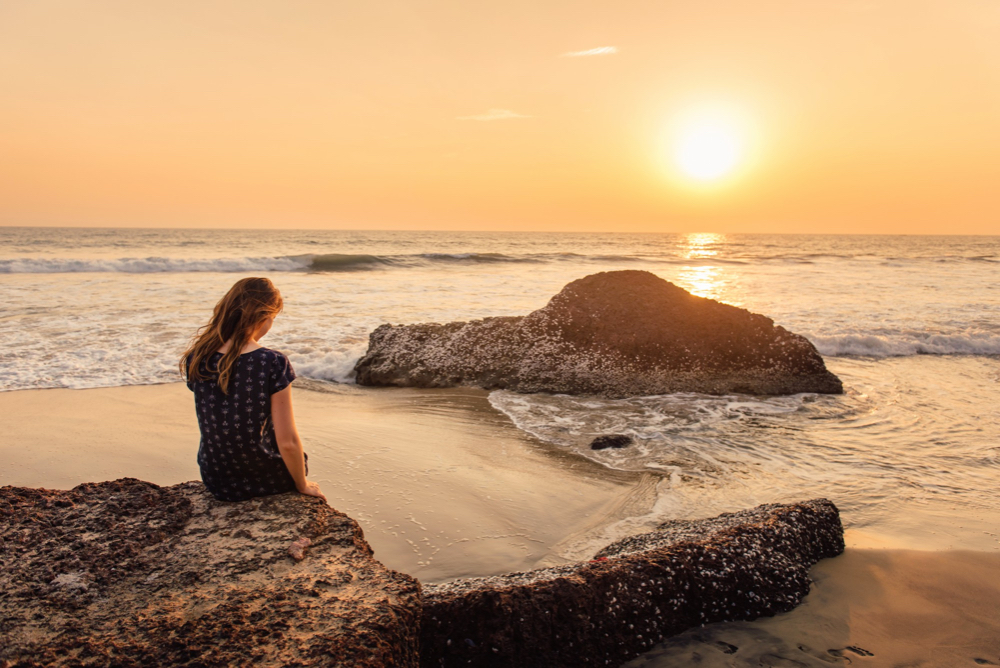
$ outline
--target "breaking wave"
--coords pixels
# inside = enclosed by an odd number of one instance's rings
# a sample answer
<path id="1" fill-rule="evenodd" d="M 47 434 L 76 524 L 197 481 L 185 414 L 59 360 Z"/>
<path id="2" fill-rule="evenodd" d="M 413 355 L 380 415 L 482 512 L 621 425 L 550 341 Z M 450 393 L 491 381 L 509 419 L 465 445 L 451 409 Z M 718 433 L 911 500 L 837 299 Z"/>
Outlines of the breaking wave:
<path id="1" fill-rule="evenodd" d="M 967 330 L 963 332 L 947 334 L 915 331 L 890 334 L 858 333 L 825 336 L 813 335 L 807 336 L 822 355 L 830 357 L 895 357 L 919 355 L 1000 355 L 1000 334 L 979 330 Z"/>

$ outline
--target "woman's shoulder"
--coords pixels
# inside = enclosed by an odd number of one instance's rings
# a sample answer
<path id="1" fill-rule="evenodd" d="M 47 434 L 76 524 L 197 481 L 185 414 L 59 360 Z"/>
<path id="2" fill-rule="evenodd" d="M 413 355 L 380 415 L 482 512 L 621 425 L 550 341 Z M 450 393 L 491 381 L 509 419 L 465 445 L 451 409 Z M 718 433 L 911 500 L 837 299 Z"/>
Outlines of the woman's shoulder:
<path id="1" fill-rule="evenodd" d="M 290 366 L 290 362 L 287 356 L 280 351 L 265 347 L 261 347 L 244 354 L 246 357 L 262 361 L 267 365 L 278 366 Z"/>
<path id="2" fill-rule="evenodd" d="M 272 359 L 287 359 L 286 355 L 280 351 L 262 346 L 246 353 L 247 354 L 253 354 Z"/>

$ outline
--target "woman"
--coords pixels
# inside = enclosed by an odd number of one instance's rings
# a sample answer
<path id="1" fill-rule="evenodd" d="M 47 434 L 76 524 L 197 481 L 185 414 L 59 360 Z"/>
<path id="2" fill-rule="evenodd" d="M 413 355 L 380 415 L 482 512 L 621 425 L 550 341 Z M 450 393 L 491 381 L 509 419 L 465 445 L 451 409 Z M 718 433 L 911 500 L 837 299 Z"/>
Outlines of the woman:
<path id="1" fill-rule="evenodd" d="M 235 501 L 296 490 L 326 500 L 318 485 L 307 480 L 307 464 L 292 412 L 291 387 L 295 374 L 286 356 L 279 352 L 261 346 L 258 342 L 270 329 L 284 303 L 279 292 L 267 278 L 246 278 L 238 281 L 216 305 L 210 322 L 199 330 L 180 362 L 180 369 L 194 395 L 201 436 L 198 458 L 202 479 L 209 491 L 220 500 Z"/>

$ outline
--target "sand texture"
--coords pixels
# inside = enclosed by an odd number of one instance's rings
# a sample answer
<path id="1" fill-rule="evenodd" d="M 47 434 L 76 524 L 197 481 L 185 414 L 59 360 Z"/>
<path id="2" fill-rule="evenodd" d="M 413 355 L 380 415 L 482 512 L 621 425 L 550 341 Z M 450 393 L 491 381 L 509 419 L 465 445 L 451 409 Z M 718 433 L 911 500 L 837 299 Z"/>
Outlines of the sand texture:
<path id="1" fill-rule="evenodd" d="M 965 551 L 870 550 L 849 548 L 839 557 L 819 562 L 810 573 L 815 582 L 809 595 L 796 610 L 752 622 L 712 624 L 682 633 L 626 666 L 630 668 L 666 668 L 695 665 L 711 668 L 829 668 L 833 666 L 911 668 L 950 668 L 1000 665 L 1000 554 Z"/>
<path id="2" fill-rule="evenodd" d="M 331 504 L 359 522 L 378 559 L 388 566 L 430 582 L 465 576 L 495 574 L 587 557 L 608 541 L 606 526 L 648 512 L 655 495 L 655 479 L 618 472 L 562 454 L 529 439 L 489 405 L 482 390 L 363 389 L 349 386 L 303 388 L 309 384 L 296 381 L 293 392 L 296 420 L 310 459 L 310 479 L 320 482 Z M 191 392 L 181 383 L 163 385 L 76 390 L 54 389 L 0 393 L 5 438 L 0 440 L 0 485 L 68 489 L 83 482 L 135 477 L 166 486 L 200 478 L 196 459 L 199 437 Z"/>
<path id="3" fill-rule="evenodd" d="M 663 639 L 693 626 L 723 620 L 751 619 L 793 609 L 809 591 L 808 569 L 819 560 L 840 554 L 844 550 L 843 531 L 837 507 L 825 499 L 789 505 L 768 505 L 711 519 L 665 525 L 658 530 L 614 543 L 586 562 L 522 573 L 455 581 L 425 587 L 420 659 L 423 666 L 557 667 L 618 665 Z"/>
<path id="4" fill-rule="evenodd" d="M 622 397 L 685 392 L 779 395 L 804 392 L 842 393 L 842 382 L 828 370 L 810 341 L 779 326 L 763 315 L 694 295 L 646 271 L 617 271 L 594 274 L 570 283 L 543 308 L 522 317 L 506 317 L 445 324 L 383 325 L 371 333 L 368 351 L 355 367 L 360 385 L 433 387 L 470 386 L 492 389 Z"/>
<path id="5" fill-rule="evenodd" d="M 357 519 L 380 562 L 430 583 L 562 565 L 590 556 L 619 536 L 655 528 L 641 521 L 655 498 L 656 481 L 606 469 L 533 442 L 490 407 L 482 391 L 458 389 L 424 390 L 338 386 L 332 391 L 308 391 L 296 381 L 295 412 L 314 471 L 336 508 Z M 898 550 L 882 536 L 848 530 L 848 544 L 879 549 L 848 549 L 842 556 L 822 561 L 811 570 L 812 590 L 796 610 L 752 621 L 710 625 L 688 631 L 649 652 L 633 664 L 658 668 L 699 663 L 708 666 L 968 666 L 1000 664 L 1000 555 L 980 552 L 922 552 Z M 195 457 L 198 435 L 191 395 L 182 384 L 81 390 L 34 390 L 0 393 L 0 484 L 68 489 L 82 482 L 133 476 L 166 486 L 199 477 Z M 956 507 L 954 524 L 966 524 L 969 517 Z M 947 549 L 951 538 L 931 547 Z M 850 647 L 868 651 L 875 656 L 857 654 Z"/>
<path id="6" fill-rule="evenodd" d="M 210 496 L 199 481 L 165 488 L 131 479 L 82 485 L 70 491 L 0 487 L 0 560 L 0 627 L 4 640 L 0 649 L 0 665 L 8 666 L 329 665 L 372 667 L 416 665 L 420 586 L 414 578 L 387 569 L 374 559 L 357 523 L 317 499 L 290 493 L 238 503 L 221 503 Z"/>

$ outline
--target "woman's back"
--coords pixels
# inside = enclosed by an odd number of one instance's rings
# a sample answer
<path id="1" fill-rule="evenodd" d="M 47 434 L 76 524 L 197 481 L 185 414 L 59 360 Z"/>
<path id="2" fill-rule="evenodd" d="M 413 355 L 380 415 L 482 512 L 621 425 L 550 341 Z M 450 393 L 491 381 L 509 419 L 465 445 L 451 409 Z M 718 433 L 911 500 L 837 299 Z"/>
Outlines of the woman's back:
<path id="1" fill-rule="evenodd" d="M 283 306 L 281 294 L 268 278 L 248 277 L 237 281 L 215 306 L 210 321 L 199 329 L 179 361 L 179 369 L 195 396 L 196 412 L 201 432 L 198 460 L 203 481 L 210 492 L 221 500 L 235 501 L 296 490 L 303 494 L 325 499 L 319 485 L 307 479 L 308 469 L 302 443 L 294 422 L 290 384 L 296 377 L 287 358 L 280 352 L 261 347 L 258 340 L 269 332 Z"/>
<path id="2" fill-rule="evenodd" d="M 198 461 L 203 481 L 211 493 L 221 500 L 234 501 L 296 490 L 296 484 L 283 462 L 276 441 L 271 415 L 271 395 L 288 387 L 296 376 L 286 356 L 277 351 L 262 347 L 240 354 L 231 371 L 227 392 L 223 392 L 218 382 L 217 366 L 223 355 L 218 351 L 201 362 L 200 379 L 193 380 L 189 377 L 188 386 L 195 394 L 196 411 L 202 437 L 198 453 Z"/>

